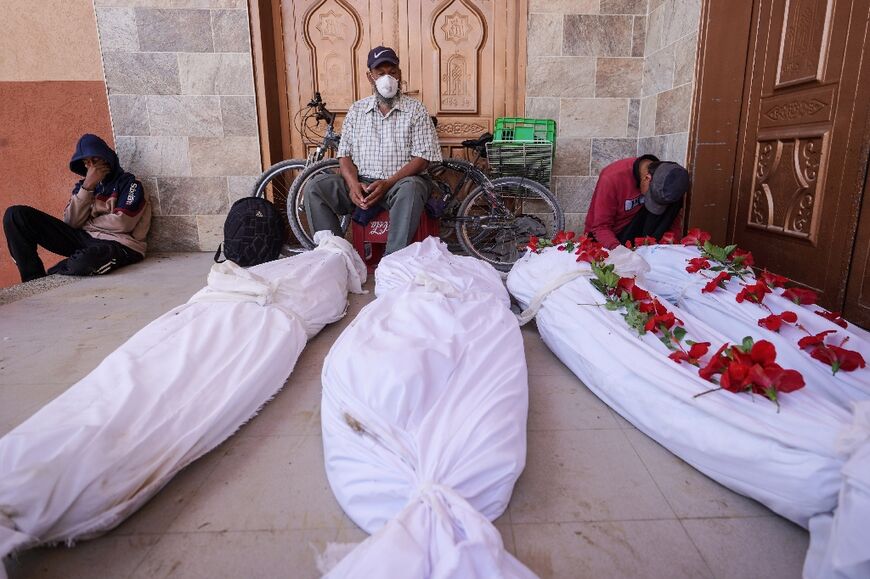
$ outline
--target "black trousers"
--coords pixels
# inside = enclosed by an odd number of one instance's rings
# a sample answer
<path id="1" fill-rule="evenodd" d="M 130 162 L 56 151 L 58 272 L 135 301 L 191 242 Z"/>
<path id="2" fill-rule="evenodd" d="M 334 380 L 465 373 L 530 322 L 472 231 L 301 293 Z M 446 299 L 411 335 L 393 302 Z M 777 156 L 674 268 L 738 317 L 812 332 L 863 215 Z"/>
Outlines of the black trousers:
<path id="1" fill-rule="evenodd" d="M 49 269 L 49 273 L 79 276 L 99 275 L 142 260 L 142 255 L 118 242 L 93 238 L 85 231 L 73 228 L 61 220 L 31 207 L 18 205 L 9 207 L 4 215 L 3 224 L 9 250 L 18 268 L 23 282 L 46 276 L 46 271 L 37 251 L 37 245 L 50 251 L 68 258 Z"/>
<path id="2" fill-rule="evenodd" d="M 680 210 L 683 204 L 682 201 L 668 206 L 663 214 L 659 215 L 652 214 L 644 207 L 642 207 L 627 226 L 621 231 L 616 234 L 620 243 L 623 244 L 628 240 L 632 241 L 638 237 L 653 237 L 658 241 L 670 229 Z"/>

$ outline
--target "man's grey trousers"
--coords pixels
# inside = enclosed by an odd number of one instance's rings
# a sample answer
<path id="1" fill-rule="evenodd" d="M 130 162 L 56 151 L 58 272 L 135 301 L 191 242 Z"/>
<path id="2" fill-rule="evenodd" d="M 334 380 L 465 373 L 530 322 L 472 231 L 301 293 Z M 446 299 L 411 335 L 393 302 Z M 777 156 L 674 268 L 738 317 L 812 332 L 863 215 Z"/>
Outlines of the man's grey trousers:
<path id="1" fill-rule="evenodd" d="M 390 212 L 390 225 L 385 253 L 389 254 L 407 246 L 417 229 L 426 202 L 430 194 L 430 183 L 425 177 L 413 176 L 400 179 L 385 195 L 379 203 Z M 342 176 L 337 174 L 322 174 L 315 177 L 306 185 L 304 197 L 305 209 L 314 232 L 322 230 L 331 230 L 335 235 L 342 236 L 339 215 L 351 214 L 355 208 L 349 196 L 349 190 Z"/>

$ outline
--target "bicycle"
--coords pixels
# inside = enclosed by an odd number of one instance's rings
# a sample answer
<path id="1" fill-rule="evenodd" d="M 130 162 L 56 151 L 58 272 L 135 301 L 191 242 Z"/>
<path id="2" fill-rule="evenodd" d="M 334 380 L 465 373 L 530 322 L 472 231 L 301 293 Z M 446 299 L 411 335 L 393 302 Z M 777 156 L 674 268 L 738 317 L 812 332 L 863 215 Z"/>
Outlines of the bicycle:
<path id="1" fill-rule="evenodd" d="M 340 142 L 340 135 L 334 131 L 335 114 L 328 110 L 319 92 L 316 92 L 313 99 L 308 103 L 306 108 L 297 113 L 298 131 L 306 147 L 315 146 L 306 159 L 288 159 L 274 164 L 261 174 L 254 186 L 252 196 L 270 199 L 282 216 L 287 234 L 282 254 L 297 253 L 311 248 L 298 239 L 300 246 L 296 248 L 292 243 L 294 234 L 293 221 L 287 213 L 289 192 L 294 181 L 306 168 L 336 153 Z M 347 230 L 350 223 L 350 216 L 344 216 L 341 221 L 343 230 Z M 326 132 L 320 135 L 317 131 L 321 121 L 326 122 Z M 312 119 L 316 122 L 313 128 L 310 123 Z"/>
<path id="2" fill-rule="evenodd" d="M 441 220 L 441 237 L 452 251 L 459 250 L 490 263 L 502 271 L 508 270 L 524 251 L 531 236 L 551 237 L 564 227 L 564 214 L 556 199 L 543 185 L 524 177 L 503 177 L 491 180 L 478 165 L 486 156 L 487 135 L 479 139 L 463 141 L 463 146 L 476 154 L 473 161 L 450 158 L 431 165 L 428 172 L 435 185 L 433 195 L 427 204 L 427 212 Z M 326 121 L 327 129 L 322 141 L 306 161 L 291 160 L 273 165 L 258 181 L 254 194 L 261 194 L 272 184 L 273 196 L 276 191 L 286 199 L 286 218 L 292 233 L 304 249 L 313 249 L 313 232 L 309 224 L 304 204 L 305 187 L 313 177 L 326 173 L 340 174 L 338 159 L 323 156 L 336 150 L 341 137 L 334 130 L 335 117 L 316 94 L 303 119 L 299 132 L 304 132 L 308 118 Z M 275 185 L 273 181 L 289 174 L 294 177 L 287 190 L 285 180 Z M 349 224 L 349 216 L 343 216 L 341 223 L 345 232 Z"/>

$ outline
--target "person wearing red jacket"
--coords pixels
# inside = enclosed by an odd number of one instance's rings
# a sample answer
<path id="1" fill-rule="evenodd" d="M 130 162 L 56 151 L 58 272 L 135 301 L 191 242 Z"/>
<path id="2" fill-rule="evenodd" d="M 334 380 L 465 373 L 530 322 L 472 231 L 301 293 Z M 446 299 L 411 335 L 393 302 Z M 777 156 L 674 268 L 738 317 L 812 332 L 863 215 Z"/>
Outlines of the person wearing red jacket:
<path id="1" fill-rule="evenodd" d="M 682 211 L 683 199 L 690 185 L 688 171 L 677 163 L 661 162 L 653 155 L 644 155 L 640 157 L 623 159 L 610 164 L 601 171 L 590 205 L 585 222 L 585 232 L 610 249 L 635 238 L 651 236 L 660 239 L 668 230 L 679 238 L 682 227 Z"/>

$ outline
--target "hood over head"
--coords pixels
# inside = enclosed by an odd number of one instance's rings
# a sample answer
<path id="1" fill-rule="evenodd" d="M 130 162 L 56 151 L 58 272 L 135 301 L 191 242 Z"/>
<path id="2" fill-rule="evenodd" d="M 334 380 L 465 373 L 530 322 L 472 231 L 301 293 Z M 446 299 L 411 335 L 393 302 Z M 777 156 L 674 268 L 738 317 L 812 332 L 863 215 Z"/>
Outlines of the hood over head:
<path id="1" fill-rule="evenodd" d="M 70 161 L 70 170 L 79 175 L 85 176 L 87 172 L 84 162 L 85 158 L 93 156 L 99 157 L 105 160 L 111 166 L 111 172 L 107 177 L 107 181 L 113 179 L 119 176 L 122 172 L 117 154 L 104 140 L 97 136 L 92 134 L 85 134 L 79 139 L 74 153 Z"/>

